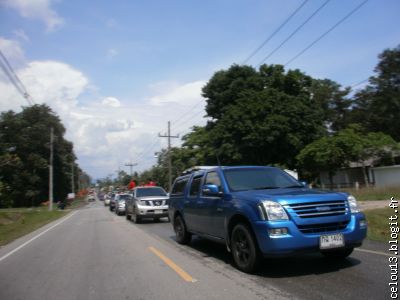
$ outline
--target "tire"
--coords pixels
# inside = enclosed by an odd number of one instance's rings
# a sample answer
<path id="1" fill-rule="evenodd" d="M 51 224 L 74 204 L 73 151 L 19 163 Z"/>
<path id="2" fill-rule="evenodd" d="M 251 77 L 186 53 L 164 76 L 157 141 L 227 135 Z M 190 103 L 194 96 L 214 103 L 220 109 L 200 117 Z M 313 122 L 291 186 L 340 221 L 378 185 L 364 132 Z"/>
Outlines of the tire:
<path id="1" fill-rule="evenodd" d="M 323 251 L 321 252 L 327 259 L 334 260 L 341 260 L 346 258 L 353 252 L 354 248 L 343 248 L 345 249 L 340 249 Z"/>
<path id="2" fill-rule="evenodd" d="M 246 273 L 252 273 L 257 270 L 261 262 L 261 256 L 254 236 L 250 228 L 246 225 L 242 223 L 238 223 L 233 229 L 231 235 L 231 247 L 233 259 L 237 268 L 242 271 Z"/>
<path id="3" fill-rule="evenodd" d="M 141 223 L 141 217 L 136 214 L 136 213 L 135 211 L 132 215 L 132 217 L 131 217 L 134 223 L 137 224 Z"/>
<path id="4" fill-rule="evenodd" d="M 154 222 L 159 223 L 160 222 L 160 218 L 154 218 Z"/>
<path id="5" fill-rule="evenodd" d="M 131 220 L 131 216 L 127 213 L 126 214 L 126 220 Z"/>
<path id="6" fill-rule="evenodd" d="M 187 228 L 183 218 L 179 215 L 175 217 L 173 225 L 176 236 L 176 241 L 180 244 L 189 244 L 191 240 L 192 236 L 192 234 L 187 231 Z"/>

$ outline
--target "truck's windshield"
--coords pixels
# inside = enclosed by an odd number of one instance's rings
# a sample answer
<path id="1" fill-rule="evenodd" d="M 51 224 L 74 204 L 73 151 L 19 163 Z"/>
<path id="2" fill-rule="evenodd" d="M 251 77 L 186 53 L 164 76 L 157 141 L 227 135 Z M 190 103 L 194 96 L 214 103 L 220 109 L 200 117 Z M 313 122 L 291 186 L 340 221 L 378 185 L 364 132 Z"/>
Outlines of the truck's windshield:
<path id="1" fill-rule="evenodd" d="M 166 192 L 162 188 L 158 187 L 150 188 L 146 187 L 148 188 L 137 188 L 136 193 L 136 197 L 144 197 L 161 196 L 167 196 Z"/>
<path id="2" fill-rule="evenodd" d="M 224 170 L 225 177 L 231 191 L 255 190 L 256 189 L 271 189 L 284 188 L 303 187 L 299 182 L 285 172 L 279 169 L 275 168 L 242 168 L 236 169 Z"/>

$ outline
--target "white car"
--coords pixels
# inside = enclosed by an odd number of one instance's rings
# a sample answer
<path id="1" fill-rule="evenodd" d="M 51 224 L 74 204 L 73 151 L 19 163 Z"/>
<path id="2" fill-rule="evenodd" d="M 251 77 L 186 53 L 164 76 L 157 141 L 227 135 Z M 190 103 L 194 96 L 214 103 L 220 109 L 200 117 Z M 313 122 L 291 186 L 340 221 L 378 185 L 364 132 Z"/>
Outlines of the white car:
<path id="1" fill-rule="evenodd" d="M 109 206 L 110 204 L 111 196 L 107 194 L 104 196 L 104 206 Z"/>

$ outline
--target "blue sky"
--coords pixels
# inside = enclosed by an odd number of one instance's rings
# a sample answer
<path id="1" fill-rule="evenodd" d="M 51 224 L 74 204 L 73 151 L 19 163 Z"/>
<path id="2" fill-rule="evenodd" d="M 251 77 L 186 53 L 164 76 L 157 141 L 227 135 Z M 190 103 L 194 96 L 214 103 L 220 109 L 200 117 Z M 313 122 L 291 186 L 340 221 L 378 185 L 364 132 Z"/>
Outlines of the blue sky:
<path id="1" fill-rule="evenodd" d="M 158 138 L 157 134 L 166 132 L 167 121 L 172 120 L 172 132 L 183 134 L 193 125 L 204 124 L 204 101 L 201 97 L 201 88 L 215 71 L 227 68 L 234 63 L 242 63 L 304 0 L 273 0 L 147 1 L 120 0 L 110 1 L 44 0 L 0 0 L 0 48 L 7 57 L 36 103 L 47 103 L 59 114 L 67 129 L 67 138 L 73 142 L 81 167 L 95 178 L 114 174 L 119 167 L 128 171 L 124 164 L 130 160 L 139 163 L 135 170 L 141 171 L 155 163 L 154 153 L 166 145 L 166 140 Z M 396 0 L 370 0 L 360 9 L 287 67 L 297 68 L 316 78 L 329 78 L 345 86 L 357 83 L 371 76 L 378 60 L 377 56 L 383 49 L 396 47 L 400 40 L 400 2 Z M 269 64 L 284 64 L 361 3 L 363 0 L 331 0 L 289 41 L 265 62 Z M 248 63 L 256 66 L 318 8 L 326 0 L 310 0 Z M 11 109 L 18 111 L 26 102 L 0 73 L 0 111 Z M 180 140 L 174 140 L 176 146 Z"/>

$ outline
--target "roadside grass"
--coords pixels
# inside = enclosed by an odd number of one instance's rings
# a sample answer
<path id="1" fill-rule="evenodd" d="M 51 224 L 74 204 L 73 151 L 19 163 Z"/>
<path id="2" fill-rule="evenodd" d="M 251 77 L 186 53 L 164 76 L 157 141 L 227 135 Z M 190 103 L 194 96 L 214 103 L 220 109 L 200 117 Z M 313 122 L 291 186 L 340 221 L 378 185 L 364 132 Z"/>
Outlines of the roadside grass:
<path id="1" fill-rule="evenodd" d="M 9 209 L 9 211 L 5 210 L 6 211 L 0 210 L 0 247 L 12 241 L 37 229 L 52 221 L 57 219 L 67 214 L 67 212 L 58 210 L 50 211 L 42 209 L 25 209 L 13 210 Z"/>
<path id="2" fill-rule="evenodd" d="M 342 189 L 347 192 L 348 192 L 354 196 L 355 196 L 357 200 L 365 201 L 372 200 L 390 200 L 392 196 L 396 199 L 399 199 L 400 195 L 400 187 L 372 188 L 362 188 L 358 190 L 354 189 Z"/>
<path id="3" fill-rule="evenodd" d="M 390 222 L 388 218 L 392 215 L 394 215 L 394 209 L 387 207 L 385 208 L 381 208 L 368 210 L 364 211 L 368 222 L 368 231 L 367 238 L 371 240 L 379 241 L 387 243 L 389 239 L 390 235 L 389 222 Z"/>
<path id="4" fill-rule="evenodd" d="M 49 212 L 47 206 L 28 208 L 14 208 L 0 209 L 0 246 L 3 246 L 10 242 L 31 232 L 55 220 L 66 215 L 71 210 L 80 208 L 86 204 L 85 198 L 77 198 L 68 205 L 65 210 L 58 210 L 56 204 L 53 205 L 54 210 Z"/>

